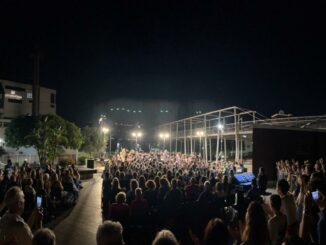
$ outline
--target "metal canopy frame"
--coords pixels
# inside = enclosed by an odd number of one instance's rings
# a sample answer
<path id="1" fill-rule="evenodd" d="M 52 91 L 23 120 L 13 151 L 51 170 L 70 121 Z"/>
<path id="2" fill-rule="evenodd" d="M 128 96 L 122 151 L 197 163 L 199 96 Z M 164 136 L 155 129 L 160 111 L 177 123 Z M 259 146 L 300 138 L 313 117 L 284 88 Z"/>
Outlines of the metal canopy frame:
<path id="1" fill-rule="evenodd" d="M 234 141 L 235 156 L 233 160 L 237 161 L 242 160 L 242 146 L 244 141 L 251 140 L 254 126 L 257 125 L 300 128 L 313 128 L 326 129 L 326 115 L 319 116 L 291 117 L 270 119 L 253 110 L 233 106 L 182 119 L 160 125 L 156 128 L 160 132 L 167 132 L 170 136 L 170 151 L 179 152 L 186 154 L 193 154 L 199 150 L 196 147 L 196 140 L 200 142 L 199 151 L 199 155 L 203 157 L 207 163 L 208 160 L 212 161 L 213 158 L 218 159 L 223 148 L 225 160 L 226 160 L 227 141 Z M 212 145 L 216 146 L 215 156 L 212 155 Z"/>

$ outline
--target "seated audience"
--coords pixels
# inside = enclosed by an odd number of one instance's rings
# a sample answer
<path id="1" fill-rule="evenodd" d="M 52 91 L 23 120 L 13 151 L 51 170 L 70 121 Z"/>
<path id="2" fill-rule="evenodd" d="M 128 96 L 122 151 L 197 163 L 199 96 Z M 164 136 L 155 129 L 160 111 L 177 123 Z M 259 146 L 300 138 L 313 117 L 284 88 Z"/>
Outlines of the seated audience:
<path id="1" fill-rule="evenodd" d="M 154 181 L 152 180 L 148 180 L 146 183 L 146 188 L 147 188 L 144 192 L 144 197 L 148 202 L 150 208 L 152 208 L 156 206 L 157 202 L 157 198 L 156 185 Z"/>
<path id="2" fill-rule="evenodd" d="M 131 179 L 130 181 L 130 185 L 129 192 L 128 190 L 126 197 L 127 195 L 127 203 L 130 204 L 135 198 L 135 191 L 139 186 L 138 181 L 135 179 Z"/>
<path id="3" fill-rule="evenodd" d="M 211 190 L 210 182 L 209 181 L 205 181 L 204 186 L 204 190 L 200 194 L 197 201 L 198 203 L 204 206 L 208 206 L 208 204 L 212 203 L 214 200 L 214 196 Z"/>
<path id="4" fill-rule="evenodd" d="M 136 188 L 135 191 L 135 198 L 131 203 L 130 208 L 130 212 L 132 216 L 143 216 L 148 214 L 149 210 L 149 208 L 147 200 L 143 198 L 142 191 L 142 189 L 140 188 Z"/>
<path id="5" fill-rule="evenodd" d="M 104 221 L 98 228 L 96 235 L 96 239 L 97 245 L 124 245 L 123 233 L 123 229 L 122 225 L 118 222 L 114 222 L 107 220 L 109 221 Z"/>
<path id="6" fill-rule="evenodd" d="M 109 218 L 115 221 L 119 221 L 123 224 L 127 222 L 129 215 L 129 206 L 126 202 L 126 194 L 123 192 L 119 192 L 116 196 L 115 200 L 117 201 L 111 205 L 109 211 Z"/>
<path id="7" fill-rule="evenodd" d="M 178 245 L 177 239 L 176 238 L 172 232 L 168 230 L 160 230 L 162 231 L 158 232 L 155 238 L 152 243 L 152 245 Z"/>
<path id="8" fill-rule="evenodd" d="M 56 238 L 54 232 L 49 229 L 45 228 L 43 229 L 39 229 L 35 234 L 32 240 L 32 245 L 56 245 Z"/>
<path id="9" fill-rule="evenodd" d="M 42 224 L 42 214 L 38 210 L 34 210 L 34 211 L 26 224 L 24 220 L 21 216 L 24 210 L 25 199 L 24 198 L 24 194 L 20 188 L 16 187 L 11 187 L 7 192 L 4 199 L 5 205 L 8 210 L 5 214 L 0 220 L 0 237 L 5 239 L 4 243 L 6 242 L 13 241 L 17 244 L 27 245 L 32 244 L 32 240 L 33 236 L 31 229 L 35 227 L 41 228 Z"/>

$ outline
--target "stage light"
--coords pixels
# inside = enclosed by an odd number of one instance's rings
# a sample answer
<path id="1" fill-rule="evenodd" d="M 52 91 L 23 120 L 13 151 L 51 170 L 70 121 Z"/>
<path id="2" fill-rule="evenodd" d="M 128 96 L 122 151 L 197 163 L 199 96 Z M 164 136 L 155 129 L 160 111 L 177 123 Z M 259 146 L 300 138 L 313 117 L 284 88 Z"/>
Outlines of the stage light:
<path id="1" fill-rule="evenodd" d="M 224 125 L 220 124 L 218 124 L 217 127 L 219 130 L 223 130 L 224 129 Z"/>
<path id="2" fill-rule="evenodd" d="M 198 131 L 197 130 L 196 135 L 200 137 L 204 136 L 204 132 L 202 131 Z"/>

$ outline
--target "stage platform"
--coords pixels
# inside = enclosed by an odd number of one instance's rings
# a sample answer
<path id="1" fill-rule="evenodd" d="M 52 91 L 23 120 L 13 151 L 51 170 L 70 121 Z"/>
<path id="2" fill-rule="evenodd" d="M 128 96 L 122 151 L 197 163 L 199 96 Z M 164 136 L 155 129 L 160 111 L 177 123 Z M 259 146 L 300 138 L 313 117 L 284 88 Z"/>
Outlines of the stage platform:
<path id="1" fill-rule="evenodd" d="M 78 170 L 79 168 L 79 172 L 81 180 L 83 180 L 92 179 L 94 174 L 98 173 L 97 172 L 97 169 L 95 169 L 84 167 L 79 167 Z"/>

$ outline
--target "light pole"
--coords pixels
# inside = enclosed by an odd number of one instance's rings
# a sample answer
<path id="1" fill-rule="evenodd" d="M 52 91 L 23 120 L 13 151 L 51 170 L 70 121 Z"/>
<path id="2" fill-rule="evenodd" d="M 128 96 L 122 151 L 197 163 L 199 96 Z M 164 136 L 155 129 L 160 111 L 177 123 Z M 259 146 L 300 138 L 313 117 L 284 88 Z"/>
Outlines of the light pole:
<path id="1" fill-rule="evenodd" d="M 224 127 L 224 125 L 219 123 L 217 126 L 218 133 L 217 136 L 217 140 L 216 155 L 216 161 L 218 161 L 219 152 L 220 136 L 222 131 L 223 133 Z"/>
<path id="2" fill-rule="evenodd" d="M 165 150 L 165 143 L 166 139 L 167 139 L 171 136 L 167 133 L 160 133 L 159 135 L 159 139 L 160 137 L 163 141 L 163 150 Z"/>
<path id="3" fill-rule="evenodd" d="M 202 157 L 202 140 L 201 140 L 204 135 L 204 132 L 202 131 L 197 131 L 196 134 L 200 139 L 200 157 Z"/>
<path id="4" fill-rule="evenodd" d="M 136 138 L 135 139 L 136 145 L 136 150 L 137 152 L 138 144 L 138 138 L 141 138 L 142 136 L 142 132 L 138 131 L 133 132 L 131 133 L 132 137 Z"/>
<path id="5" fill-rule="evenodd" d="M 104 136 L 105 143 L 106 141 L 106 136 L 105 138 L 106 134 L 108 134 L 110 130 L 108 130 L 110 129 L 106 127 L 102 127 L 101 130 Z M 105 155 L 107 151 L 107 146 L 105 146 Z"/>

